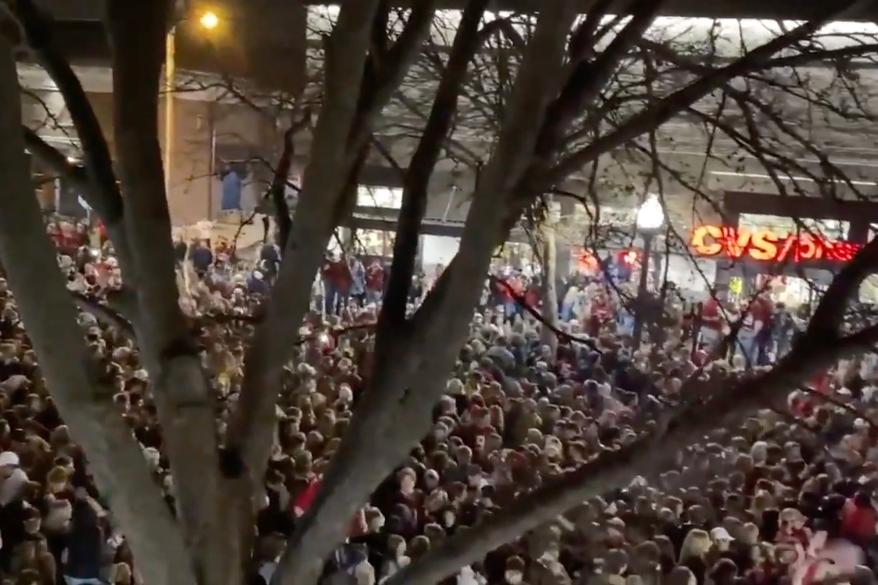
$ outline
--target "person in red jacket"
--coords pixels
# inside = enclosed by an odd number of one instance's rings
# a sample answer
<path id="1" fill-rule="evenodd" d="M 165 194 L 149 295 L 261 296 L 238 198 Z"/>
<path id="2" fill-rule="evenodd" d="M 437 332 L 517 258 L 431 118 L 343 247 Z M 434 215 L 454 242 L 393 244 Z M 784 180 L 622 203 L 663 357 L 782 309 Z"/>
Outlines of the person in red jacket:
<path id="1" fill-rule="evenodd" d="M 346 304 L 347 297 L 350 291 L 351 277 L 347 264 L 336 252 L 331 252 L 325 260 L 321 268 L 321 274 L 324 286 L 324 309 L 327 314 L 337 314 Z"/>
<path id="2" fill-rule="evenodd" d="M 507 286 L 501 283 L 497 283 L 500 290 L 502 300 L 503 298 L 505 316 L 507 320 L 513 320 L 516 315 L 520 314 L 521 309 L 516 299 L 522 297 L 524 293 L 524 286 L 522 282 L 522 276 L 519 274 L 514 274 L 506 279 Z"/>
<path id="3" fill-rule="evenodd" d="M 385 280 L 385 272 L 383 264 L 380 260 L 376 258 L 369 265 L 366 270 L 365 282 L 366 286 L 366 297 L 367 303 L 376 304 L 380 301 L 383 295 Z"/>
<path id="4" fill-rule="evenodd" d="M 878 514 L 872 504 L 868 492 L 858 492 L 853 499 L 848 499 L 842 510 L 841 535 L 864 548 L 874 542 L 876 534 L 876 523 L 878 523 Z"/>
<path id="5" fill-rule="evenodd" d="M 709 298 L 703 305 L 701 317 L 701 343 L 708 355 L 712 354 L 717 347 L 722 337 L 723 319 L 720 304 L 716 297 L 716 291 L 711 289 Z"/>
<path id="6" fill-rule="evenodd" d="M 295 517 L 301 517 L 311 506 L 315 500 L 323 480 L 319 476 L 314 476 L 310 480 L 307 486 L 293 501 L 292 511 Z"/>
<path id="7" fill-rule="evenodd" d="M 538 310 L 541 306 L 542 302 L 542 286 L 540 281 L 538 278 L 534 278 L 527 286 L 525 294 L 525 301 L 527 305 Z"/>

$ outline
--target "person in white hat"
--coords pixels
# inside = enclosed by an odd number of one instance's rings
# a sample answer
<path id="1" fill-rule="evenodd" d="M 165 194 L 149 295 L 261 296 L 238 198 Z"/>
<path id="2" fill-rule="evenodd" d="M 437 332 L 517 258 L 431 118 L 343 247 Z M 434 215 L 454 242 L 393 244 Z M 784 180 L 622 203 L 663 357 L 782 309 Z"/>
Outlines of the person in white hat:
<path id="1" fill-rule="evenodd" d="M 29 480 L 26 474 L 20 467 L 20 460 L 17 454 L 11 451 L 5 451 L 0 454 L 0 505 L 5 506 L 19 498 Z"/>
<path id="2" fill-rule="evenodd" d="M 729 551 L 730 546 L 734 539 L 727 530 L 727 529 L 721 526 L 717 526 L 710 531 L 710 537 L 717 552 L 722 553 Z"/>

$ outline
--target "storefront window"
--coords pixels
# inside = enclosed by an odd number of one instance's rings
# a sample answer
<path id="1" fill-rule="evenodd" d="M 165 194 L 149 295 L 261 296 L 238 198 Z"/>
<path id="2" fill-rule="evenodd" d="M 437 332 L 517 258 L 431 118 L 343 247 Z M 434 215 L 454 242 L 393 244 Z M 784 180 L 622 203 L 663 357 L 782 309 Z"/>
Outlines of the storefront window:
<path id="1" fill-rule="evenodd" d="M 370 256 L 391 257 L 394 243 L 394 234 L 390 232 L 378 230 L 368 230 L 362 229 L 356 231 L 356 236 L 354 240 L 354 246 L 357 253 L 366 256 Z"/>
<path id="2" fill-rule="evenodd" d="M 363 207 L 401 209 L 403 189 L 377 186 L 366 186 L 362 185 L 358 188 L 357 207 Z"/>
<path id="3" fill-rule="evenodd" d="M 867 277 L 860 286 L 859 293 L 859 302 L 875 305 L 878 305 L 878 275 L 873 274 Z"/>
<path id="4" fill-rule="evenodd" d="M 347 228 L 339 228 L 329 241 L 327 251 L 339 254 L 352 254 L 364 257 L 391 257 L 394 243 L 394 233 L 380 230 L 358 229 L 353 232 Z"/>
<path id="5" fill-rule="evenodd" d="M 808 279 L 790 276 L 777 277 L 773 279 L 769 292 L 773 301 L 783 303 L 789 307 L 798 307 L 804 305 L 813 305 L 820 296 L 825 288 L 821 281 L 832 276 L 826 271 L 820 271 L 825 273 L 822 279 Z"/>
<path id="6" fill-rule="evenodd" d="M 824 219 L 794 218 L 771 215 L 753 214 L 740 214 L 739 228 L 769 230 L 781 235 L 785 235 L 798 232 L 805 233 L 809 232 L 827 239 L 836 240 L 847 240 L 850 223 L 846 221 Z"/>
<path id="7" fill-rule="evenodd" d="M 492 271 L 499 272 L 507 270 L 521 270 L 528 274 L 535 274 L 540 272 L 540 265 L 538 256 L 529 244 L 518 242 L 507 242 L 496 250 L 492 262 Z"/>

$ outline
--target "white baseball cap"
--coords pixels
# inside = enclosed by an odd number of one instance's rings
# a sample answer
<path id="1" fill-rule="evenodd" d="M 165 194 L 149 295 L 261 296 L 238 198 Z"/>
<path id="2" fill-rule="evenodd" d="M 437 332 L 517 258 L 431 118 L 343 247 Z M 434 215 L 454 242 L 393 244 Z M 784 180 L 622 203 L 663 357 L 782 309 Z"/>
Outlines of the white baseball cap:
<path id="1" fill-rule="evenodd" d="M 12 466 L 16 467 L 20 465 L 20 461 L 19 457 L 15 452 L 9 451 L 5 451 L 0 454 L 0 467 Z"/>

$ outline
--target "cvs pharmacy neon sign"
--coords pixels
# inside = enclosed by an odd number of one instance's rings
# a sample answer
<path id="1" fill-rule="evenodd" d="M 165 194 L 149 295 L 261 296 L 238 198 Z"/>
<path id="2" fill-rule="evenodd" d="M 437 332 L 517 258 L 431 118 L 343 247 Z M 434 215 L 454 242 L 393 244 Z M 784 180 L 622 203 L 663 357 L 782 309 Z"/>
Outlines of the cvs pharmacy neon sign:
<path id="1" fill-rule="evenodd" d="M 724 256 L 733 259 L 745 258 L 761 261 L 786 262 L 797 262 L 815 260 L 850 261 L 861 248 L 862 244 L 824 238 L 818 234 L 804 233 L 780 235 L 770 230 L 754 230 L 723 226 L 705 225 L 694 228 L 690 242 L 691 247 L 696 255 L 707 257 Z"/>

